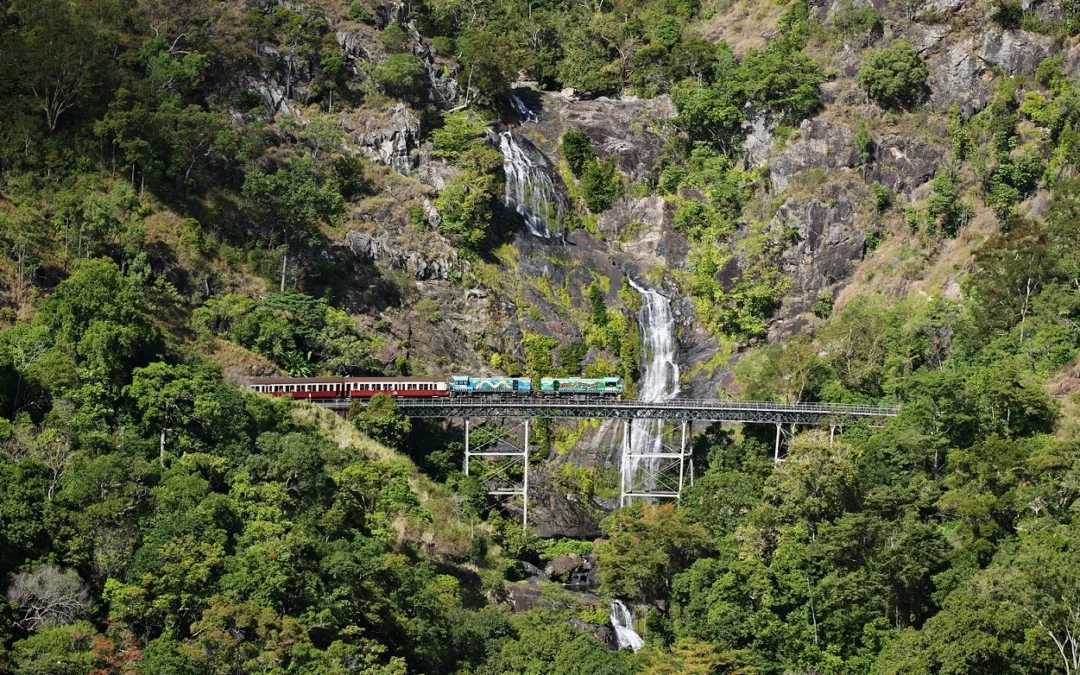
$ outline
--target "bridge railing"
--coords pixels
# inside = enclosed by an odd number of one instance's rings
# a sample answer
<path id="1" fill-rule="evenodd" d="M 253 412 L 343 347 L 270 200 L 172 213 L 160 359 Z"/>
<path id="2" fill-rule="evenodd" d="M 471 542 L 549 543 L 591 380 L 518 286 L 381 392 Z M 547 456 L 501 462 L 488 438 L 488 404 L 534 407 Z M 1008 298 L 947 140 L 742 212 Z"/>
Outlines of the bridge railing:
<path id="1" fill-rule="evenodd" d="M 395 402 L 398 407 L 438 407 L 451 406 L 460 408 L 509 406 L 516 407 L 580 407 L 601 406 L 609 408 L 640 408 L 682 410 L 688 409 L 701 410 L 739 410 L 752 411 L 817 413 L 825 415 L 834 414 L 849 416 L 896 416 L 899 411 L 899 407 L 846 404 L 804 403 L 798 404 L 762 401 L 744 401 L 717 399 L 677 399 L 665 401 L 649 402 L 635 400 L 535 398 L 457 397 L 446 399 L 402 399 Z"/>

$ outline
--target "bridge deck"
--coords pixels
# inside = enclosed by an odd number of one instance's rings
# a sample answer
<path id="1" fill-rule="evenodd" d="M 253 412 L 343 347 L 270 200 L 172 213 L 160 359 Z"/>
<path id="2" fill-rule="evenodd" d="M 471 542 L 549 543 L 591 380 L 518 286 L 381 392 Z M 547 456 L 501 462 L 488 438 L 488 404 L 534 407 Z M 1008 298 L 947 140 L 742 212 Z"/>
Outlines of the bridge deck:
<path id="1" fill-rule="evenodd" d="M 766 402 L 679 399 L 661 402 L 543 399 L 486 399 L 478 398 L 406 399 L 397 401 L 397 407 L 411 418 L 560 418 L 688 420 L 791 424 L 843 423 L 861 419 L 876 420 L 897 415 L 898 407 L 834 404 L 790 404 Z M 348 400 L 312 401 L 333 409 L 347 409 L 352 403 Z"/>

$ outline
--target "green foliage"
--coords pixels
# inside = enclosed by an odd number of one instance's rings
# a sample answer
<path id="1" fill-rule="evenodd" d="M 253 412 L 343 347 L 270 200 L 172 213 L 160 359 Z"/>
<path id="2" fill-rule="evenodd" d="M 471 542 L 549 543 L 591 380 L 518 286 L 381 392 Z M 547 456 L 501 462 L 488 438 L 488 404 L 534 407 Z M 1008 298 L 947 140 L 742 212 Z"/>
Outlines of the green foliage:
<path id="1" fill-rule="evenodd" d="M 826 292 L 819 295 L 811 307 L 811 312 L 819 318 L 824 319 L 831 314 L 835 298 L 832 293 Z"/>
<path id="2" fill-rule="evenodd" d="M 606 326 L 609 320 L 604 293 L 594 281 L 586 290 L 586 294 L 589 305 L 590 317 L 592 324 L 598 327 Z"/>
<path id="3" fill-rule="evenodd" d="M 559 344 L 555 338 L 544 334 L 536 333 L 526 333 L 524 341 L 525 365 L 526 372 L 534 379 L 554 375 L 554 357 Z"/>
<path id="4" fill-rule="evenodd" d="M 928 72 L 923 58 L 908 40 L 896 39 L 888 47 L 871 50 L 864 59 L 856 79 L 866 91 L 868 95 L 883 107 L 906 109 L 918 104 L 926 93 Z"/>
<path id="5" fill-rule="evenodd" d="M 1003 152 L 999 154 L 997 163 L 990 173 L 986 199 L 986 203 L 993 208 L 1000 222 L 1005 223 L 1019 202 L 1033 194 L 1046 167 L 1043 159 L 1037 152 L 1029 151 L 1014 157 L 1011 153 Z"/>
<path id="6" fill-rule="evenodd" d="M 772 41 L 764 51 L 752 51 L 743 59 L 741 76 L 748 100 L 760 109 L 773 112 L 780 122 L 793 125 L 820 107 L 820 86 L 825 79 L 823 70 L 799 48 L 796 41 L 788 37 Z"/>
<path id="7" fill-rule="evenodd" d="M 231 294 L 211 299 L 193 311 L 193 324 L 199 330 L 209 334 L 222 336 L 275 362 L 285 371 L 298 376 L 314 375 L 318 370 L 359 375 L 378 372 L 379 366 L 372 355 L 377 344 L 373 337 L 357 331 L 354 320 L 340 310 L 328 307 L 326 301 L 298 293 L 272 294 L 259 303 L 244 296 Z"/>
<path id="8" fill-rule="evenodd" d="M 379 442 L 393 448 L 402 448 L 412 428 L 410 419 L 397 408 L 393 398 L 386 394 L 376 394 L 370 398 L 366 405 L 361 405 L 359 401 L 354 401 L 350 414 L 353 424 L 358 430 Z"/>
<path id="9" fill-rule="evenodd" d="M 879 33 L 882 29 L 882 17 L 872 4 L 867 4 L 856 7 L 851 0 L 842 0 L 838 7 L 832 13 L 833 25 L 841 34 L 845 42 L 853 38 L 857 39 L 860 45 L 865 45 L 875 33 Z"/>
<path id="10" fill-rule="evenodd" d="M 584 202 L 591 212 L 599 213 L 607 209 L 622 193 L 621 175 L 617 168 L 617 159 L 613 154 L 601 160 L 588 162 L 583 170 L 581 178 L 581 186 Z"/>
<path id="11" fill-rule="evenodd" d="M 596 155 L 588 138 L 580 129 L 570 129 L 563 134 L 560 146 L 560 152 L 566 160 L 574 176 L 581 179 L 585 169 L 596 161 Z"/>
<path id="12" fill-rule="evenodd" d="M 638 505 L 613 512 L 601 525 L 608 538 L 597 547 L 601 584 L 603 590 L 620 597 L 649 601 L 666 599 L 670 591 L 671 580 L 675 574 L 687 567 L 709 547 L 709 539 L 704 529 L 688 520 L 684 512 L 675 509 L 670 505 Z"/>
<path id="13" fill-rule="evenodd" d="M 330 222 L 339 216 L 343 209 L 341 194 L 312 161 L 306 159 L 293 161 L 287 168 L 279 169 L 270 175 L 256 168 L 246 174 L 242 191 L 247 209 L 262 227 L 271 246 L 280 242 L 283 247 L 280 292 L 285 293 L 287 270 L 287 258 L 290 248 L 306 246 L 317 236 L 316 225 L 321 222 Z"/>
<path id="14" fill-rule="evenodd" d="M 433 131 L 431 137 L 434 148 L 437 155 L 451 162 L 456 163 L 463 161 L 469 151 L 477 148 L 482 142 L 486 127 L 482 119 L 467 111 L 461 111 L 448 114 L 443 118 L 443 125 Z"/>
<path id="15" fill-rule="evenodd" d="M 390 56 L 385 64 L 379 67 L 374 74 L 375 81 L 387 95 L 415 104 L 419 103 L 423 97 L 424 77 L 423 65 L 415 55 L 408 53 L 395 53 Z"/>
<path id="16" fill-rule="evenodd" d="M 467 112 L 447 114 L 442 128 L 433 132 L 433 144 L 438 154 L 448 159 L 463 172 L 448 181 L 435 200 L 435 205 L 442 218 L 440 228 L 441 232 L 454 238 L 460 247 L 474 253 L 484 251 L 493 243 L 493 204 L 501 198 L 504 180 L 501 154 L 484 143 L 483 134 L 485 127 L 482 121 Z"/>
<path id="17" fill-rule="evenodd" d="M 874 207 L 880 213 L 885 211 L 893 204 L 893 196 L 888 188 L 876 181 L 871 185 Z"/>
<path id="18" fill-rule="evenodd" d="M 956 170 L 950 167 L 945 167 L 938 172 L 931 184 L 932 190 L 927 203 L 927 212 L 931 220 L 931 225 L 944 236 L 953 237 L 966 223 L 970 217 L 970 209 L 963 201 L 959 193 L 958 178 Z"/>

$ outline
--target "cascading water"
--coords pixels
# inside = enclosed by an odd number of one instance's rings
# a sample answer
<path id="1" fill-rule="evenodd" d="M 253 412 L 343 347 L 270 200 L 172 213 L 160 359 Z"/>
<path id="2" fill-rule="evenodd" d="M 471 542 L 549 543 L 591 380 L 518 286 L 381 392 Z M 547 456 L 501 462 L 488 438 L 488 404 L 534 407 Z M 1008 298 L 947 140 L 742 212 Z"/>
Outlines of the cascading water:
<path id="1" fill-rule="evenodd" d="M 630 286 L 641 296 L 643 302 L 638 318 L 643 335 L 646 359 L 638 397 L 643 402 L 656 402 L 669 400 L 678 396 L 680 370 L 676 361 L 677 349 L 675 337 L 675 322 L 668 298 L 655 290 L 643 288 L 628 277 Z M 653 489 L 660 458 L 644 458 L 640 455 L 655 455 L 663 452 L 663 422 L 659 420 L 635 420 L 631 426 L 629 448 L 624 448 L 627 464 L 625 468 L 628 485 L 633 484 L 639 491 Z M 638 479 L 639 471 L 643 466 L 643 475 Z"/>
<path id="2" fill-rule="evenodd" d="M 632 627 L 633 617 L 630 611 L 621 600 L 616 599 L 611 602 L 610 610 L 611 622 L 615 632 L 616 645 L 618 649 L 628 648 L 635 652 L 641 649 L 644 643 L 640 635 L 635 632 Z"/>
<path id="3" fill-rule="evenodd" d="M 510 130 L 500 133 L 500 149 L 504 158 L 505 188 L 504 200 L 507 207 L 514 209 L 523 219 L 531 234 L 545 238 L 550 238 L 549 219 L 553 217 L 556 221 L 561 219 L 563 214 L 562 201 L 556 191 L 549 169 L 524 148 Z"/>
<path id="4" fill-rule="evenodd" d="M 524 122 L 539 122 L 538 117 L 526 104 L 522 98 L 510 92 L 509 97 L 510 104 L 519 117 Z"/>

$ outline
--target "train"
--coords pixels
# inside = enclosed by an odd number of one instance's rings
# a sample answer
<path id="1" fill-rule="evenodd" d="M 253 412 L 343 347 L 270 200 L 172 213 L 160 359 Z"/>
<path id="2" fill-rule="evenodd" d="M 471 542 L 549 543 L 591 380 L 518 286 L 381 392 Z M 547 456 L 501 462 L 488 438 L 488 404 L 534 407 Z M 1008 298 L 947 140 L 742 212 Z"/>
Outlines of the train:
<path id="1" fill-rule="evenodd" d="M 447 381 L 428 377 L 360 377 L 252 378 L 248 386 L 253 391 L 273 396 L 307 400 L 369 398 L 378 394 L 386 394 L 396 398 L 473 397 L 481 398 L 500 397 L 532 397 L 541 398 L 570 396 L 587 397 L 621 398 L 624 390 L 621 378 L 550 377 L 540 378 L 536 387 L 532 378 L 520 377 L 476 377 L 456 374 Z"/>

